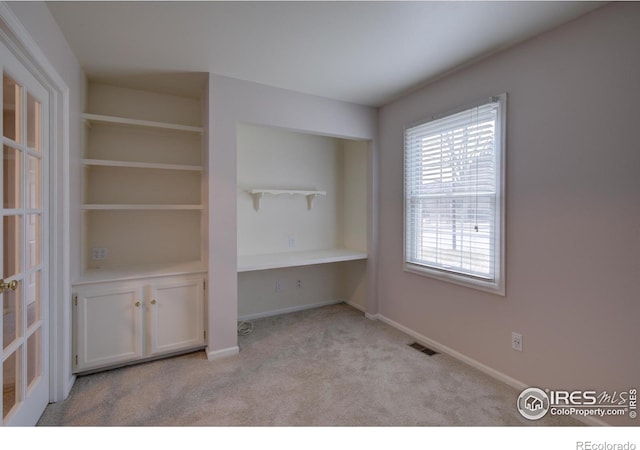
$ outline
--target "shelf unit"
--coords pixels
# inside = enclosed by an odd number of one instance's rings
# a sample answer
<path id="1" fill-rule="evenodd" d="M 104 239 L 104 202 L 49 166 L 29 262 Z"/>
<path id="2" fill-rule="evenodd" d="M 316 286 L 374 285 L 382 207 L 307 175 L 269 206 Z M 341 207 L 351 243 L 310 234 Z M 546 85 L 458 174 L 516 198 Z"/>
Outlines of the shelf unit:
<path id="1" fill-rule="evenodd" d="M 94 123 L 125 125 L 140 127 L 144 127 L 162 129 L 202 134 L 204 128 L 180 124 L 137 119 L 89 113 L 83 113 L 82 116 L 83 120 L 90 125 Z"/>
<path id="2" fill-rule="evenodd" d="M 173 210 L 202 210 L 204 205 L 198 204 L 85 204 L 80 208 L 85 211 L 96 210 Z"/>
<path id="3" fill-rule="evenodd" d="M 202 139 L 203 129 L 200 125 L 200 100 L 158 93 L 90 83 L 88 93 L 88 112 L 81 114 L 86 127 L 85 155 L 80 161 L 83 171 L 83 201 L 80 208 L 83 218 L 83 254 L 82 273 L 77 281 L 81 283 L 91 271 L 99 271 L 88 278 L 100 277 L 109 282 L 112 270 L 136 271 L 140 267 L 157 264 L 185 264 L 200 268 L 204 267 L 201 246 L 204 236 L 204 178 Z M 91 251 L 94 247 L 109 248 L 109 260 L 91 260 Z"/>
<path id="4" fill-rule="evenodd" d="M 178 170 L 201 172 L 203 170 L 202 166 L 155 163 L 137 162 L 129 161 L 109 160 L 87 159 L 82 159 L 81 163 L 85 166 L 114 167 L 136 168 L 147 169 Z"/>
<path id="5" fill-rule="evenodd" d="M 247 192 L 252 196 L 255 210 L 258 211 L 260 208 L 260 201 L 265 194 L 272 195 L 298 195 L 305 196 L 307 200 L 307 209 L 311 211 L 313 204 L 313 200 L 318 196 L 326 196 L 326 191 L 312 190 L 301 190 L 279 189 L 252 189 Z"/>
<path id="6" fill-rule="evenodd" d="M 359 260 L 365 260 L 369 257 L 366 252 L 346 249 L 327 249 L 323 250 L 317 250 L 293 252 L 256 255 L 238 255 L 238 272 L 245 272 L 312 265 Z"/>
<path id="7" fill-rule="evenodd" d="M 78 373 L 103 369 L 204 347 L 205 341 L 205 323 L 204 316 L 207 270 L 203 250 L 206 234 L 206 172 L 204 166 L 200 100 L 91 82 L 88 91 L 88 113 L 81 114 L 85 125 L 85 155 L 80 161 L 82 173 L 82 199 L 79 208 L 82 219 L 82 268 L 73 285 L 74 357 L 73 372 Z"/>

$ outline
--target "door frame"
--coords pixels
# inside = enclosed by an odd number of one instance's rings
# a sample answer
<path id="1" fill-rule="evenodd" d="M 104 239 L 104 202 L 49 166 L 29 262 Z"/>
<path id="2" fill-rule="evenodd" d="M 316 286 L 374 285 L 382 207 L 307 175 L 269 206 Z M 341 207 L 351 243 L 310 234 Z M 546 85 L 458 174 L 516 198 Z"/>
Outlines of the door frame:
<path id="1" fill-rule="evenodd" d="M 50 376 L 49 397 L 50 402 L 61 401 L 67 397 L 75 380 L 72 370 L 71 341 L 71 303 L 70 266 L 70 216 L 69 149 L 70 111 L 69 88 L 31 36 L 6 3 L 2 1 L 0 5 L 0 40 L 44 87 L 50 94 L 49 113 L 49 182 L 47 188 L 49 195 L 49 345 Z"/>

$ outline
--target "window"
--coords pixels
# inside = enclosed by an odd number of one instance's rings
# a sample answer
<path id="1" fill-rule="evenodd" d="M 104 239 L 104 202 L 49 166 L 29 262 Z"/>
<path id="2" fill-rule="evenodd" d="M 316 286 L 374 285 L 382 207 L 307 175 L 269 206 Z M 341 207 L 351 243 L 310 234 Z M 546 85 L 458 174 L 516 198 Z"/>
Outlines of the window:
<path id="1" fill-rule="evenodd" d="M 504 295 L 504 184 L 506 93 L 454 113 L 433 118 L 405 130 L 405 270 Z"/>

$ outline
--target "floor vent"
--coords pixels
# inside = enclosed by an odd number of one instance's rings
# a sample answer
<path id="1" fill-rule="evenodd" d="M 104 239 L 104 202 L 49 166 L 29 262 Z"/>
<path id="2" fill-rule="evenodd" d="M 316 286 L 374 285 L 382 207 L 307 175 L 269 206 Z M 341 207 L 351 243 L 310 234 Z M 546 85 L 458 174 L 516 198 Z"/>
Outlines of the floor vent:
<path id="1" fill-rule="evenodd" d="M 408 345 L 411 347 L 417 350 L 430 356 L 437 354 L 439 353 L 435 351 L 416 342 L 413 343 Z"/>

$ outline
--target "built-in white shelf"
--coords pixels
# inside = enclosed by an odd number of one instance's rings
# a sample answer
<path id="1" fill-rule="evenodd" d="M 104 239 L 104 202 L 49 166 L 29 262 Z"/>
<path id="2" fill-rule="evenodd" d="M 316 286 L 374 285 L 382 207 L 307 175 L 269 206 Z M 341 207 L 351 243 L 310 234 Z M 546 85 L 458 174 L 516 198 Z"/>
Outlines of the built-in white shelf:
<path id="1" fill-rule="evenodd" d="M 81 163 L 86 166 L 120 167 L 127 168 L 155 169 L 170 170 L 196 171 L 200 172 L 203 170 L 202 166 L 192 165 L 184 165 L 142 162 L 124 161 L 110 160 L 88 159 L 82 159 Z"/>
<path id="2" fill-rule="evenodd" d="M 238 272 L 244 272 L 311 265 L 368 259 L 367 253 L 348 249 L 325 249 L 321 250 L 303 251 L 254 255 L 238 255 Z"/>
<path id="3" fill-rule="evenodd" d="M 326 196 L 326 191 L 312 190 L 291 190 L 269 189 L 252 189 L 248 191 L 253 198 L 254 208 L 257 212 L 260 207 L 260 201 L 265 194 L 272 195 L 298 195 L 305 196 L 307 200 L 307 207 L 310 211 L 313 205 L 313 201 L 318 195 Z"/>
<path id="4" fill-rule="evenodd" d="M 112 116 L 87 113 L 83 113 L 82 118 L 89 124 L 93 122 L 98 123 L 102 123 L 135 126 L 170 130 L 201 134 L 204 128 L 200 127 L 178 124 L 152 121 Z"/>
<path id="5" fill-rule="evenodd" d="M 85 211 L 94 210 L 202 210 L 203 206 L 200 204 L 85 204 L 80 208 Z"/>
<path id="6" fill-rule="evenodd" d="M 118 281 L 133 280 L 141 278 L 148 278 L 169 276 L 201 273 L 206 272 L 206 268 L 201 261 L 191 261 L 187 262 L 167 263 L 154 263 L 126 266 L 95 269 L 88 269 L 74 282 L 74 286 L 113 281 Z"/>

